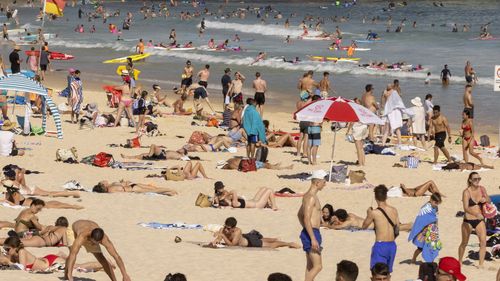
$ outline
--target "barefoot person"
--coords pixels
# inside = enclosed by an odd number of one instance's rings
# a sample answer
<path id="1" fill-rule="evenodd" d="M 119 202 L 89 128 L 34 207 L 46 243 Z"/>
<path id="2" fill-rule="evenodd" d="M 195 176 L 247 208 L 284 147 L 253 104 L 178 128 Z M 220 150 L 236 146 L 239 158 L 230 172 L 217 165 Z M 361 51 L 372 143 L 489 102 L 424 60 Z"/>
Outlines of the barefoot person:
<path id="1" fill-rule="evenodd" d="M 137 193 L 155 193 L 170 196 L 176 195 L 177 193 L 174 189 L 158 187 L 157 186 L 150 184 L 133 183 L 129 181 L 122 180 L 119 182 L 113 182 L 111 183 L 105 180 L 100 182 L 93 187 L 92 192 L 101 193 L 120 193 L 124 192 Z"/>
<path id="2" fill-rule="evenodd" d="M 379 106 L 373 93 L 374 88 L 372 84 L 367 84 L 365 87 L 365 92 L 362 96 L 361 100 L 361 104 L 375 114 L 379 110 Z M 369 130 L 368 136 L 369 140 L 374 141 L 376 140 L 374 132 L 375 132 L 375 124 L 371 124 L 367 126 Z"/>
<path id="3" fill-rule="evenodd" d="M 210 70 L 209 72 L 210 66 L 211 65 L 206 64 L 204 69 L 203 69 L 198 72 L 197 76 L 199 80 L 198 84 L 202 85 L 203 87 L 208 88 L 208 81 L 210 74 Z"/>
<path id="4" fill-rule="evenodd" d="M 273 248 L 273 249 L 281 247 L 297 248 L 301 247 L 297 243 L 291 242 L 283 242 L 276 238 L 267 238 L 262 236 L 258 231 L 254 230 L 248 233 L 243 234 L 241 228 L 236 227 L 237 221 L 234 217 L 230 217 L 225 220 L 224 227 L 219 230 L 216 234 L 216 238 L 208 245 L 214 247 L 219 244 L 223 242 L 228 246 L 252 247 L 261 248 Z"/>
<path id="5" fill-rule="evenodd" d="M 181 81 L 181 93 L 187 93 L 186 90 L 193 82 L 192 75 L 193 77 L 194 69 L 192 65 L 191 66 L 191 61 L 187 60 L 186 65 L 183 69 L 183 72 L 181 76 L 182 80 Z"/>
<path id="6" fill-rule="evenodd" d="M 261 209 L 266 207 L 271 208 L 274 210 L 278 210 L 275 199 L 274 191 L 269 188 L 263 187 L 259 188 L 253 199 L 247 200 L 238 196 L 235 190 L 229 191 L 225 190 L 225 186 L 221 181 L 217 181 L 214 185 L 215 197 L 214 195 L 213 205 L 219 207 L 230 206 L 234 208 L 257 208 Z"/>
<path id="7" fill-rule="evenodd" d="M 474 229 L 479 241 L 479 267 L 482 267 L 484 263 L 486 251 L 486 228 L 485 219 L 482 213 L 482 206 L 486 203 L 491 203 L 491 200 L 484 187 L 480 185 L 481 176 L 476 172 L 470 172 L 467 183 L 467 188 L 463 191 L 462 200 L 464 211 L 465 213 L 462 225 L 462 240 L 458 250 L 460 263 L 462 263 L 466 247 L 469 241 L 470 235 Z"/>
<path id="8" fill-rule="evenodd" d="M 128 275 L 123 261 L 117 252 L 112 242 L 104 232 L 95 222 L 88 220 L 79 220 L 73 223 L 72 227 L 75 237 L 73 244 L 70 249 L 70 252 L 66 264 L 64 279 L 70 281 L 74 281 L 73 274 L 73 270 L 79 250 L 83 246 L 88 252 L 93 254 L 111 280 L 116 281 L 117 279 L 109 262 L 102 253 L 100 245 L 104 246 L 109 254 L 113 257 L 116 262 L 118 267 L 120 270 L 124 281 L 130 281 L 131 279 Z"/>
<path id="9" fill-rule="evenodd" d="M 439 190 L 437 186 L 434 181 L 430 180 L 414 188 L 407 188 L 402 182 L 400 185 L 401 190 L 402 188 L 403 195 L 404 195 L 408 197 L 417 197 L 424 196 L 427 191 L 428 191 L 432 194 L 436 193 L 440 195 L 440 196 L 444 196 L 443 195 Z"/>
<path id="10" fill-rule="evenodd" d="M 260 72 L 256 72 L 255 77 L 256 75 L 256 78 L 253 82 L 253 87 L 255 91 L 254 99 L 255 99 L 257 111 L 258 111 L 261 117 L 263 117 L 264 108 L 265 100 L 265 94 L 267 90 L 267 84 L 265 80 L 261 78 L 261 76 Z"/>
<path id="11" fill-rule="evenodd" d="M 322 269 L 322 261 L 321 256 L 322 246 L 321 248 L 322 238 L 320 232 L 320 228 L 322 213 L 321 206 L 317 193 L 323 189 L 326 184 L 325 178 L 328 174 L 322 170 L 317 170 L 312 173 L 311 180 L 311 185 L 308 191 L 303 195 L 302 204 L 298 212 L 298 216 L 299 222 L 303 228 L 300 236 L 305 253 L 307 262 L 305 274 L 305 281 L 313 281 L 317 275 Z"/>
<path id="12" fill-rule="evenodd" d="M 372 249 L 370 261 L 370 269 L 373 269 L 377 263 L 382 263 L 387 264 L 390 274 L 392 271 L 396 253 L 397 247 L 395 240 L 399 233 L 399 223 L 398 213 L 396 209 L 386 203 L 388 188 L 384 185 L 378 185 L 374 190 L 375 198 L 377 205 L 376 209 L 369 207 L 367 211 L 367 216 L 362 226 L 363 229 L 367 229 L 371 223 L 374 223 L 375 229 L 375 235 L 376 241 Z"/>
<path id="13" fill-rule="evenodd" d="M 331 89 L 329 78 L 329 72 L 324 72 L 323 74 L 323 78 L 319 83 L 318 88 L 320 92 L 321 97 L 324 99 L 328 98 L 329 94 L 329 92 Z"/>
<path id="14" fill-rule="evenodd" d="M 435 141 L 434 150 L 434 159 L 433 163 L 436 164 L 438 159 L 439 154 L 439 150 L 441 150 L 447 159 L 448 162 L 451 162 L 451 158 L 448 151 L 445 147 L 445 141 L 448 133 L 448 142 L 451 143 L 452 142 L 450 129 L 447 118 L 441 114 L 439 105 L 434 105 L 433 110 L 433 115 L 431 119 L 430 126 L 430 131 L 433 136 Z"/>
<path id="15" fill-rule="evenodd" d="M 462 146 L 463 158 L 466 163 L 469 162 L 469 154 L 475 158 L 478 159 L 481 165 L 484 165 L 483 161 L 479 154 L 479 153 L 474 152 L 474 127 L 472 117 L 471 108 L 465 108 L 462 114 L 463 119 L 461 127 L 462 131 Z"/>

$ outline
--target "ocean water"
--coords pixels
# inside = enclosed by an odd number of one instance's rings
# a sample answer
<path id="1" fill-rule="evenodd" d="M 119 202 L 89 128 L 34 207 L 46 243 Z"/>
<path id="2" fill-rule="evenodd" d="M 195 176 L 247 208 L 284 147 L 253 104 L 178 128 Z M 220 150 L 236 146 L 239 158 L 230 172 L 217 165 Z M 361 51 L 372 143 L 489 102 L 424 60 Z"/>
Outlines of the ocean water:
<path id="1" fill-rule="evenodd" d="M 329 1 L 313 2 L 269 1 L 274 9 L 281 12 L 283 19 L 274 19 L 275 12 L 270 12 L 264 23 L 251 12 L 243 20 L 236 18 L 223 19 L 215 15 L 205 16 L 207 29 L 202 37 L 198 37 L 198 27 L 202 17 L 182 22 L 177 15 L 182 11 L 195 11 L 187 2 L 169 10 L 178 17 L 145 19 L 138 13 L 143 1 L 106 2 L 105 7 L 110 11 L 121 9 L 121 17 L 110 17 L 105 25 L 100 18 L 89 23 L 88 18 L 78 19 L 77 8 L 67 7 L 63 19 L 46 22 L 45 32 L 58 34 L 58 38 L 49 41 L 51 50 L 72 54 L 77 58 L 68 62 L 55 62 L 53 68 L 77 67 L 82 71 L 84 80 L 100 84 L 119 83 L 119 77 L 115 74 L 116 64 L 101 64 L 104 60 L 128 55 L 133 52 L 139 38 L 167 43 L 170 30 L 175 27 L 179 43 L 193 41 L 195 46 L 206 45 L 211 37 L 218 43 L 238 33 L 243 42 L 231 42 L 230 45 L 241 45 L 243 52 L 208 52 L 199 50 L 186 52 L 153 50 L 151 58 L 135 65 L 142 72 L 139 82 L 148 86 L 155 82 L 167 88 L 179 86 L 183 67 L 186 60 L 190 59 L 198 72 L 206 63 L 211 65 L 211 77 L 209 81 L 209 91 L 213 100 L 220 100 L 220 79 L 224 68 L 229 67 L 234 71 L 241 71 L 247 78 L 244 95 L 252 96 L 251 83 L 255 72 L 259 71 L 268 82 L 270 90 L 266 97 L 268 105 L 279 111 L 293 112 L 298 94 L 296 87 L 297 81 L 306 70 L 314 70 L 316 80 L 321 79 L 323 71 L 329 71 L 334 88 L 338 95 L 350 98 L 359 97 L 363 92 L 366 84 L 374 84 L 376 96 L 380 96 L 386 84 L 399 78 L 403 93 L 404 100 L 409 107 L 409 100 L 416 96 L 423 98 L 428 92 L 434 95 L 434 104 L 440 104 L 443 112 L 454 125 L 460 123 L 461 119 L 465 61 L 470 60 L 479 78 L 479 83 L 474 88 L 474 96 L 476 123 L 483 131 L 492 131 L 497 128 L 500 118 L 500 92 L 493 92 L 494 64 L 500 64 L 500 40 L 484 41 L 468 39 L 478 37 L 480 25 L 491 21 L 489 31 L 496 37 L 500 37 L 500 6 L 498 1 L 443 1 L 446 7 L 434 7 L 431 1 L 410 1 L 407 7 L 398 6 L 392 11 L 382 10 L 388 5 L 386 1 L 358 1 L 357 5 L 349 8 L 332 6 Z M 343 45 L 347 45 L 352 39 L 364 39 L 369 29 L 378 33 L 384 42 L 358 45 L 363 48 L 372 48 L 366 52 L 357 52 L 355 56 L 361 58 L 361 63 L 376 61 L 392 62 L 403 61 L 415 65 L 421 64 L 432 73 L 431 85 L 424 85 L 426 71 L 416 72 L 389 72 L 368 70 L 351 63 L 326 63 L 309 61 L 307 55 L 334 56 L 346 56 L 345 52 L 328 50 L 329 41 L 312 41 L 294 39 L 303 32 L 297 27 L 306 15 L 324 18 L 323 30 L 333 33 L 338 25 L 344 35 Z M 120 27 L 127 11 L 134 12 L 134 21 L 130 29 L 121 35 L 124 41 L 117 41 L 116 36 L 108 32 L 107 24 L 112 23 Z M 39 8 L 19 8 L 20 21 L 31 29 L 41 25 L 34 20 Z M 292 64 L 273 59 L 249 65 L 260 51 L 266 51 L 269 58 L 285 58 L 289 60 L 298 57 L 303 61 L 298 64 Z M 449 87 L 443 89 L 438 76 L 444 64 L 448 64 L 453 76 Z M 230 3 L 223 9 L 226 13 L 240 8 L 265 6 L 265 2 Z M 222 1 L 207 1 L 206 7 L 212 12 L 216 12 Z M 403 18 L 408 19 L 401 34 L 392 32 Z M 386 34 L 386 19 L 392 16 L 392 31 Z M 73 31 L 77 24 L 84 24 L 86 33 L 77 33 Z M 348 22 L 334 22 L 330 19 L 336 16 L 349 18 Z M 464 24 L 471 24 L 471 32 L 461 32 Z M 293 38 L 289 45 L 282 42 L 288 34 Z M 451 33 L 454 22 L 459 26 L 459 33 Z M 290 29 L 283 28 L 286 17 L 290 19 Z M 2 54 L 5 59 L 9 49 L 2 45 Z M 95 25 L 97 32 L 89 33 L 90 25 Z M 83 11 L 92 11 L 92 5 L 85 5 Z M 376 25 L 371 22 L 372 17 L 380 17 Z M 417 22 L 416 28 L 412 27 L 413 20 Z M 316 21 L 306 22 L 314 25 Z"/>

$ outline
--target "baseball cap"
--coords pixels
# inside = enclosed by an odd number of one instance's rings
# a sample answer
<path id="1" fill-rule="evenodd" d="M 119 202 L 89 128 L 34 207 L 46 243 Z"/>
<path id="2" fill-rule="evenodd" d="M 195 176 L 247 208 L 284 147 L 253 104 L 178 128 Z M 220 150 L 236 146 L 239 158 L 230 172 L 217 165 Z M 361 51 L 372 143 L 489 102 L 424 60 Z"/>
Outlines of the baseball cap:
<path id="1" fill-rule="evenodd" d="M 466 276 L 461 273 L 461 266 L 458 260 L 452 257 L 444 257 L 440 259 L 439 264 L 439 270 L 441 270 L 451 275 L 460 281 L 464 281 L 466 280 Z"/>
<path id="2" fill-rule="evenodd" d="M 317 171 L 313 171 L 311 176 L 307 179 L 309 180 L 316 179 L 323 179 L 329 174 L 323 170 L 315 170 Z"/>
<path id="3" fill-rule="evenodd" d="M 221 189 L 225 187 L 222 181 L 217 181 L 216 183 L 215 181 L 214 188 L 216 190 Z"/>

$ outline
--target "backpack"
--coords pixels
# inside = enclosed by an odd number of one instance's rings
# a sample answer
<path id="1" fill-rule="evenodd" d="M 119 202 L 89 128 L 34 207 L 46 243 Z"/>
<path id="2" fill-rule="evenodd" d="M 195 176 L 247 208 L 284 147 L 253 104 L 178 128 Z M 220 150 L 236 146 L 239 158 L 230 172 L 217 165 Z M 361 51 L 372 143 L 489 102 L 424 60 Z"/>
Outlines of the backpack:
<path id="1" fill-rule="evenodd" d="M 436 274 L 438 267 L 437 263 L 433 262 L 430 263 L 428 262 L 424 263 L 422 263 L 419 267 L 419 279 L 423 281 L 436 281 Z"/>
<path id="2" fill-rule="evenodd" d="M 104 152 L 101 152 L 96 155 L 95 156 L 92 163 L 94 166 L 101 167 L 107 167 L 111 166 L 114 162 L 114 159 L 112 155 Z"/>
<path id="3" fill-rule="evenodd" d="M 77 151 L 75 147 L 73 147 L 69 149 L 57 149 L 56 154 L 56 160 L 59 161 L 66 163 L 76 163 L 78 162 L 78 158 Z"/>
<path id="4" fill-rule="evenodd" d="M 256 157 L 255 155 L 256 161 L 263 162 L 263 163 L 267 162 L 267 158 L 269 150 L 267 147 L 259 147 L 256 151 Z"/>
<path id="5" fill-rule="evenodd" d="M 486 147 L 490 146 L 490 140 L 488 136 L 486 135 L 482 135 L 480 138 L 480 145 L 484 147 Z"/>
<path id="6" fill-rule="evenodd" d="M 331 176 L 331 181 L 333 182 L 340 183 L 344 183 L 347 177 L 347 165 L 337 165 L 339 166 L 334 166 L 332 167 Z"/>
<path id="7" fill-rule="evenodd" d="M 252 158 L 244 158 L 242 159 L 241 160 L 238 169 L 239 171 L 244 172 L 257 171 L 256 164 L 256 160 Z"/>

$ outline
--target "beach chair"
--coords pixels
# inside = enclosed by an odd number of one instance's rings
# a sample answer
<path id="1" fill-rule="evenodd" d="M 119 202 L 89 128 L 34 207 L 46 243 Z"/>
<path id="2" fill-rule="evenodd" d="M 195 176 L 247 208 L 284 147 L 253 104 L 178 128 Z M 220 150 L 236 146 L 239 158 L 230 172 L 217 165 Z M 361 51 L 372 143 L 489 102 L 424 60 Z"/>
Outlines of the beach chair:
<path id="1" fill-rule="evenodd" d="M 107 86 L 103 86 L 103 88 L 107 94 L 108 104 L 111 108 L 117 108 L 120 101 L 121 101 L 122 91 L 114 89 L 114 86 L 105 85 Z"/>

